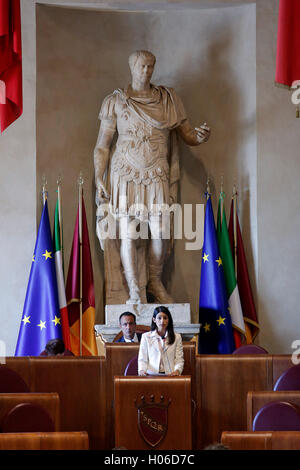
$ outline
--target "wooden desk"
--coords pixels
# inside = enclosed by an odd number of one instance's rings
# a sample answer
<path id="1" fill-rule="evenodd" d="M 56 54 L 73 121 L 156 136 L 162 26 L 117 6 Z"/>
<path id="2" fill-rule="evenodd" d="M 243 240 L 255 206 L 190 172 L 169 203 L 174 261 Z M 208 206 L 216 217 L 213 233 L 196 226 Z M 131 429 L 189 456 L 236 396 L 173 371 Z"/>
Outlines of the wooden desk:
<path id="1" fill-rule="evenodd" d="M 114 403 L 112 402 L 114 394 L 114 377 L 123 375 L 127 364 L 131 358 L 139 354 L 139 343 L 106 343 L 106 358 L 105 363 L 106 379 L 105 392 L 108 400 L 104 401 L 105 408 L 105 420 L 106 418 L 105 426 L 106 432 L 105 449 L 111 449 L 114 445 L 114 414 L 113 416 Z M 187 376 L 191 376 L 191 391 L 192 397 L 195 401 L 196 390 L 195 355 L 195 343 L 187 342 L 183 342 L 184 362 L 184 367 L 183 374 Z M 193 428 L 196 428 L 196 419 L 194 419 Z"/>
<path id="2" fill-rule="evenodd" d="M 163 450 L 174 450 L 178 449 L 187 450 L 192 449 L 191 408 L 191 380 L 190 376 L 170 377 L 151 376 L 143 377 L 122 377 L 114 377 L 115 431 L 115 446 L 133 450 L 148 449 Z"/>

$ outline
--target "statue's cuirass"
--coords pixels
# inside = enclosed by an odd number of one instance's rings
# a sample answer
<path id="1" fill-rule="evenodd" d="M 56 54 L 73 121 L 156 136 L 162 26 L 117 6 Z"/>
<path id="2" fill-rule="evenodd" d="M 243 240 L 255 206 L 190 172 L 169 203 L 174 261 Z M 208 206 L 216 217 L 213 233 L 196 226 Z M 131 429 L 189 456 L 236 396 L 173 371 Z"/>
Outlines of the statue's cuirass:
<path id="1" fill-rule="evenodd" d="M 168 153 L 168 147 L 169 129 L 158 129 L 145 122 L 128 107 L 125 100 L 118 96 L 115 105 L 115 112 L 117 119 L 117 126 L 118 136 L 116 148 L 111 160 L 111 171 L 115 172 L 124 177 L 125 175 L 127 181 L 133 181 L 138 184 L 142 183 L 146 185 L 156 181 L 168 179 L 169 167 L 167 159 Z"/>

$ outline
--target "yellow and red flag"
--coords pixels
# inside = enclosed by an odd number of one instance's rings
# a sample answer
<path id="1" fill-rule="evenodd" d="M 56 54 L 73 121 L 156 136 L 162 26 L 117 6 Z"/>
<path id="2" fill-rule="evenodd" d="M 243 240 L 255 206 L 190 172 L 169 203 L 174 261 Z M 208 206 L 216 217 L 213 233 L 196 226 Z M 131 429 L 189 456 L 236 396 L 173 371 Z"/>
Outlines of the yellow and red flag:
<path id="1" fill-rule="evenodd" d="M 86 356 L 97 355 L 97 349 L 94 329 L 95 319 L 95 304 L 94 285 L 92 264 L 86 215 L 83 197 L 82 195 L 78 208 L 74 232 L 66 286 L 66 297 L 67 297 L 70 332 L 71 350 L 77 356 L 81 355 Z"/>

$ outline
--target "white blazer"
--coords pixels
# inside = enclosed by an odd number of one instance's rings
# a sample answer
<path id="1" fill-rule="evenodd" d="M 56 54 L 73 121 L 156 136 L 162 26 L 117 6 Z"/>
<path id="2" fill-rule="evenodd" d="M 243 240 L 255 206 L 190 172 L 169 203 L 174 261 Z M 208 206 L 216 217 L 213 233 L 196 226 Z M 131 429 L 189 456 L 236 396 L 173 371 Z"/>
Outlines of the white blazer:
<path id="1" fill-rule="evenodd" d="M 183 370 L 184 364 L 183 349 L 181 335 L 175 332 L 175 340 L 173 344 L 169 345 L 167 340 L 161 349 L 159 345 L 160 338 L 155 330 L 143 334 L 141 338 L 138 359 L 138 372 L 145 371 L 151 375 L 155 375 L 159 374 L 159 369 L 161 358 L 163 362 L 165 373 L 167 375 L 176 370 L 181 374 Z"/>

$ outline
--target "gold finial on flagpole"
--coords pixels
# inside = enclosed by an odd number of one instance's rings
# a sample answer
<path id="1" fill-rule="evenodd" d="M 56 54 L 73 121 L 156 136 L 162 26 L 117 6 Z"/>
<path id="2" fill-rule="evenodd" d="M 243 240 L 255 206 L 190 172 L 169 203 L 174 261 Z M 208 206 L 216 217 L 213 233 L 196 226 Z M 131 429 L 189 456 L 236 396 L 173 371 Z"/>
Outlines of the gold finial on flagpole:
<path id="1" fill-rule="evenodd" d="M 64 258 L 63 239 L 63 231 L 62 212 L 62 205 L 61 190 L 62 178 L 60 174 L 59 173 L 57 180 L 57 191 L 58 211 L 58 215 L 59 225 L 60 231 L 59 229 L 60 235 L 60 244 L 62 255 L 62 261 Z"/>
<path id="2" fill-rule="evenodd" d="M 235 180 L 234 183 L 232 192 L 233 206 L 233 221 L 234 249 L 234 261 L 235 273 L 236 279 L 237 277 L 237 193 L 237 186 Z"/>
<path id="3" fill-rule="evenodd" d="M 84 183 L 84 180 L 82 170 L 81 170 L 77 181 L 79 186 L 80 186 L 82 187 Z"/>
<path id="4" fill-rule="evenodd" d="M 237 176 L 235 173 L 233 181 L 232 194 L 232 199 L 237 196 Z"/>
<path id="5" fill-rule="evenodd" d="M 62 180 L 61 175 L 59 175 L 56 182 L 57 184 L 58 201 L 59 223 L 61 227 L 61 186 Z"/>
<path id="6" fill-rule="evenodd" d="M 221 200 L 220 211 L 220 213 L 221 227 L 223 222 L 224 202 L 224 195 L 225 197 L 224 188 L 224 175 L 222 172 L 221 176 L 220 191 L 220 196 L 219 196 Z"/>
<path id="7" fill-rule="evenodd" d="M 232 192 L 232 198 L 236 197 L 237 195 L 237 188 L 236 181 L 234 180 Z"/>
<path id="8" fill-rule="evenodd" d="M 206 195 L 207 201 L 210 196 L 211 195 L 210 190 L 210 178 L 208 174 L 207 178 L 206 187 Z"/>
<path id="9" fill-rule="evenodd" d="M 46 176 L 44 173 L 42 176 L 42 191 L 43 205 L 45 205 L 45 203 L 48 197 L 47 186 L 47 181 Z"/>
<path id="10" fill-rule="evenodd" d="M 224 184 L 224 175 L 222 172 L 221 176 L 221 180 L 220 191 L 223 196 Z"/>

